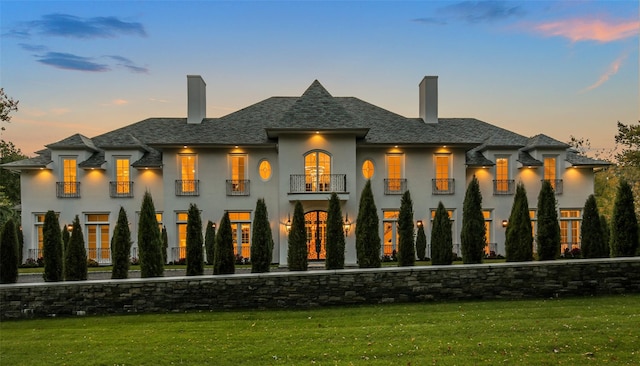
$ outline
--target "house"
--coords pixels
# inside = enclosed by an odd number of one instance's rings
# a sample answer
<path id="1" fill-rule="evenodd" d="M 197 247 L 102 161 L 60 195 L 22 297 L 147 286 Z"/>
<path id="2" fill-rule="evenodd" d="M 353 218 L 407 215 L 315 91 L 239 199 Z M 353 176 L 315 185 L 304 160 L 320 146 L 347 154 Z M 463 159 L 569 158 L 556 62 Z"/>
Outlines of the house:
<path id="1" fill-rule="evenodd" d="M 4 164 L 3 168 L 20 171 L 22 192 L 21 209 L 25 259 L 41 257 L 43 220 L 48 209 L 57 212 L 61 223 L 70 223 L 77 214 L 82 224 L 89 257 L 101 263 L 110 263 L 109 244 L 120 206 L 124 207 L 131 221 L 132 239 L 136 240 L 139 210 L 144 192 L 149 190 L 154 200 L 158 221 L 167 228 L 169 241 L 168 261 L 185 258 L 187 210 L 192 202 L 201 210 L 203 222 L 219 222 L 225 210 L 230 216 L 236 253 L 246 258 L 250 256 L 252 219 L 257 198 L 265 198 L 274 237 L 273 262 L 287 265 L 287 231 L 295 201 L 300 200 L 304 206 L 310 260 L 324 259 L 326 211 L 330 194 L 335 191 L 340 199 L 345 220 L 351 227 L 346 236 L 346 263 L 356 263 L 355 230 L 360 194 L 367 180 L 371 180 L 380 223 L 380 236 L 383 241 L 383 255 L 391 255 L 398 243 L 396 222 L 402 193 L 411 190 L 416 224 L 424 224 L 430 237 L 429 225 L 440 200 L 448 210 L 453 226 L 454 250 L 459 254 L 463 202 L 466 188 L 474 175 L 480 182 L 487 233 L 486 253 L 504 254 L 505 229 L 513 201 L 516 183 L 523 182 L 526 188 L 535 232 L 537 197 L 543 180 L 551 181 L 557 198 L 563 248 L 579 247 L 582 207 L 594 188 L 594 171 L 608 163 L 581 156 L 566 144 L 542 134 L 530 138 L 473 118 L 442 118 L 438 116 L 438 76 L 426 76 L 419 85 L 419 117 L 405 117 L 353 97 L 333 97 L 318 81 L 314 81 L 300 97 L 272 97 L 220 118 L 206 118 L 206 84 L 200 76 L 188 75 L 188 109 L 186 118 L 150 118 L 92 138 L 77 134 L 48 145 L 35 158 Z M 137 257 L 137 246 L 134 241 L 132 256 Z"/>

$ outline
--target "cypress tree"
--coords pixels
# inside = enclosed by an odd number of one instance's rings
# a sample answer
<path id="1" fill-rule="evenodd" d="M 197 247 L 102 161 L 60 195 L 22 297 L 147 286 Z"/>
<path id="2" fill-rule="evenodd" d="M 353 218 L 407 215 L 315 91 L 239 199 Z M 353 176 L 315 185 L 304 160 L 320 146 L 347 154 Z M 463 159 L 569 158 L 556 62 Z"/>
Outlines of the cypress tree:
<path id="1" fill-rule="evenodd" d="M 339 197 L 334 191 L 331 195 L 329 202 L 326 227 L 327 233 L 325 268 L 329 270 L 336 269 L 344 269 L 345 253 L 345 238 L 342 214 Z"/>
<path id="2" fill-rule="evenodd" d="M 18 264 L 22 264 L 23 262 L 23 256 L 24 242 L 24 238 L 22 229 L 19 227 L 17 228 L 18 246 Z"/>
<path id="3" fill-rule="evenodd" d="M 63 275 L 62 242 L 62 236 L 59 223 L 58 218 L 54 211 L 49 210 L 45 215 L 43 227 L 43 247 L 44 269 L 43 277 L 45 281 L 50 282 L 63 281 Z"/>
<path id="4" fill-rule="evenodd" d="M 538 205 L 537 236 L 538 260 L 554 260 L 560 255 L 561 247 L 561 242 L 555 194 L 551 183 L 547 180 L 543 180 L 541 190 L 538 196 Z"/>
<path id="5" fill-rule="evenodd" d="M 306 231 L 304 217 L 303 207 L 300 201 L 296 201 L 294 209 L 294 213 L 288 240 L 288 266 L 290 271 L 306 271 L 308 267 L 308 256 L 306 238 Z"/>
<path id="6" fill-rule="evenodd" d="M 189 208 L 188 212 L 187 221 L 186 244 L 186 276 L 195 276 L 202 275 L 204 271 L 203 241 L 202 232 L 202 223 L 199 209 L 198 209 L 197 205 L 192 203 Z"/>
<path id="7" fill-rule="evenodd" d="M 467 188 L 463 205 L 462 229 L 461 234 L 461 250 L 463 259 L 463 263 L 467 264 L 482 263 L 483 256 L 486 243 L 486 230 L 484 218 L 482 211 L 482 198 L 479 183 L 475 175 Z"/>
<path id="8" fill-rule="evenodd" d="M 235 273 L 235 257 L 233 247 L 232 229 L 228 212 L 225 212 L 221 221 L 216 237 L 214 247 L 214 258 L 213 273 L 214 275 L 225 274 L 231 274 Z"/>
<path id="9" fill-rule="evenodd" d="M 399 236 L 398 251 L 397 255 L 398 259 L 398 266 L 411 266 L 415 265 L 415 256 L 416 258 L 415 250 L 414 235 L 413 212 L 413 208 L 411 196 L 409 190 L 404 192 L 402 197 L 398 219 L 398 232 Z"/>
<path id="10" fill-rule="evenodd" d="M 66 253 L 67 247 L 70 237 L 70 232 L 67 225 L 63 225 L 61 228 L 62 236 L 62 248 L 63 256 L 64 258 L 64 253 Z"/>
<path id="11" fill-rule="evenodd" d="M 602 227 L 595 196 L 592 194 L 586 200 L 583 210 L 583 215 L 581 229 L 581 253 L 584 258 L 599 258 L 608 257 L 608 251 L 605 252 L 604 232 Z"/>
<path id="12" fill-rule="evenodd" d="M 214 223 L 208 220 L 207 225 L 205 232 L 205 237 L 206 263 L 209 265 L 213 265 L 214 251 L 215 236 L 216 234 L 215 230 Z"/>
<path id="13" fill-rule="evenodd" d="M 87 278 L 87 257 L 82 229 L 79 221 L 79 217 L 76 215 L 72 225 L 72 231 L 65 256 L 65 264 L 64 268 L 65 272 L 65 280 L 71 281 L 86 280 Z"/>
<path id="14" fill-rule="evenodd" d="M 379 219 L 371 187 L 371 181 L 368 179 L 361 194 L 357 219 L 356 232 L 356 249 L 359 268 L 379 268 L 381 265 L 381 239 L 379 233 Z"/>
<path id="15" fill-rule="evenodd" d="M 138 241 L 139 259 L 141 270 L 141 278 L 154 277 L 161 277 L 163 273 L 162 238 L 156 216 L 156 213 L 152 197 L 149 191 L 146 191 L 144 195 L 139 218 L 138 231 Z"/>
<path id="16" fill-rule="evenodd" d="M 506 250 L 506 259 L 508 262 L 521 261 L 531 261 L 533 258 L 533 242 L 532 229 L 525 186 L 520 182 L 517 186 L 513 204 L 506 232 L 505 246 Z"/>
<path id="17" fill-rule="evenodd" d="M 634 199 L 632 190 L 629 184 L 625 181 L 621 181 L 618 187 L 614 205 L 611 226 L 611 257 L 621 257 L 634 256 L 638 247 L 638 225 L 637 218 L 634 211 Z"/>
<path id="18" fill-rule="evenodd" d="M 610 249 L 610 226 L 608 221 L 605 215 L 601 213 L 600 218 L 601 226 L 603 234 L 602 245 L 602 249 L 603 257 L 609 257 L 611 252 Z"/>
<path id="19" fill-rule="evenodd" d="M 274 243 L 266 205 L 266 204 L 263 198 L 257 200 L 252 233 L 252 241 L 250 258 L 252 267 L 251 270 L 252 273 L 260 273 L 269 272 L 273 254 L 273 247 Z"/>
<path id="20" fill-rule="evenodd" d="M 448 265 L 452 264 L 453 243 L 452 240 L 452 228 L 450 219 L 448 213 L 443 204 L 440 201 L 436 210 L 432 225 L 431 240 L 431 257 L 433 265 Z"/>
<path id="21" fill-rule="evenodd" d="M 18 278 L 18 267 L 19 263 L 18 254 L 18 247 L 19 247 L 17 231 L 13 218 L 9 218 L 2 227 L 0 234 L 0 283 L 4 284 L 11 283 L 16 283 Z"/>
<path id="22" fill-rule="evenodd" d="M 132 243 L 128 220 L 126 212 L 123 207 L 120 207 L 119 214 L 111 241 L 112 263 L 112 279 L 124 279 L 128 278 L 128 272 L 130 264 L 130 252 Z"/>
<path id="23" fill-rule="evenodd" d="M 165 264 L 167 263 L 168 240 L 168 235 L 167 231 L 166 226 L 163 225 L 161 232 L 162 248 L 162 263 Z"/>
<path id="24" fill-rule="evenodd" d="M 426 235 L 424 229 L 424 225 L 418 225 L 418 229 L 416 237 L 416 253 L 419 260 L 424 261 L 426 258 L 426 250 L 427 242 Z"/>

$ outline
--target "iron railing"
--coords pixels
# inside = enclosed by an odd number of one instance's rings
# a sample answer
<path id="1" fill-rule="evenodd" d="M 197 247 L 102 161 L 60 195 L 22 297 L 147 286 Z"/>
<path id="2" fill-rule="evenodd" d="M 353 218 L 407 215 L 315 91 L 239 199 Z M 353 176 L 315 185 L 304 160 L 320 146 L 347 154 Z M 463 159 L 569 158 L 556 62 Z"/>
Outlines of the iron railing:
<path id="1" fill-rule="evenodd" d="M 541 181 L 544 182 L 545 180 L 550 182 L 552 187 L 553 188 L 556 195 L 562 194 L 563 192 L 563 180 L 561 179 L 546 179 Z"/>
<path id="2" fill-rule="evenodd" d="M 326 174 L 318 176 L 299 174 L 290 175 L 290 193 L 310 193 L 327 192 L 346 193 L 346 174 Z"/>
<path id="3" fill-rule="evenodd" d="M 133 198 L 133 181 L 110 181 L 110 197 L 115 198 Z"/>
<path id="4" fill-rule="evenodd" d="M 496 195 L 513 195 L 515 192 L 515 180 L 493 180 L 493 194 Z"/>
<path id="5" fill-rule="evenodd" d="M 178 196 L 199 196 L 199 180 L 175 180 L 175 194 Z"/>
<path id="6" fill-rule="evenodd" d="M 250 196 L 250 180 L 226 180 L 226 196 Z"/>
<path id="7" fill-rule="evenodd" d="M 384 194 L 387 195 L 403 194 L 407 189 L 407 179 L 384 179 Z"/>
<path id="8" fill-rule="evenodd" d="M 451 178 L 441 178 L 437 179 L 432 179 L 432 193 L 435 195 L 450 195 L 455 194 L 455 179 Z"/>
<path id="9" fill-rule="evenodd" d="M 56 182 L 56 194 L 57 198 L 80 198 L 80 182 Z"/>

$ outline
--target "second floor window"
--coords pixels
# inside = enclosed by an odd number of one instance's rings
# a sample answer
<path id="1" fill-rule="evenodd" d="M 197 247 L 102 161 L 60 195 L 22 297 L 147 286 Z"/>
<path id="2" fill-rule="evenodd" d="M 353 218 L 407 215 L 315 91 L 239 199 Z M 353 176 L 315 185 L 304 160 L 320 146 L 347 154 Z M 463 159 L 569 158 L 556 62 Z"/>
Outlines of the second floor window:
<path id="1" fill-rule="evenodd" d="M 116 158 L 116 193 L 120 195 L 130 193 L 130 166 L 128 158 Z"/>
<path id="2" fill-rule="evenodd" d="M 231 181 L 230 183 L 232 192 L 244 192 L 246 188 L 247 178 L 247 155 L 235 154 L 229 155 Z"/>
<path id="3" fill-rule="evenodd" d="M 306 154 L 304 158 L 305 172 L 305 179 L 306 191 L 316 192 L 321 191 L 330 191 L 331 164 L 331 156 L 325 152 L 319 151 L 313 151 Z"/>
<path id="4" fill-rule="evenodd" d="M 63 158 L 63 180 L 64 186 L 63 188 L 64 194 L 73 194 L 77 193 L 77 163 L 75 158 Z"/>
<path id="5" fill-rule="evenodd" d="M 434 189 L 434 193 L 449 193 L 453 191 L 453 182 L 451 178 L 451 156 L 448 154 L 439 154 L 435 156 L 435 174 Z"/>
<path id="6" fill-rule="evenodd" d="M 387 177 L 385 187 L 385 194 L 402 194 L 406 189 L 406 181 L 403 177 L 403 154 L 388 154 L 386 157 L 387 173 Z"/>
<path id="7" fill-rule="evenodd" d="M 196 155 L 180 155 L 179 157 L 181 186 L 182 192 L 196 192 Z"/>
<path id="8" fill-rule="evenodd" d="M 494 194 L 513 194 L 513 182 L 509 178 L 509 159 L 506 157 L 497 157 L 496 160 L 495 171 L 495 175 Z"/>

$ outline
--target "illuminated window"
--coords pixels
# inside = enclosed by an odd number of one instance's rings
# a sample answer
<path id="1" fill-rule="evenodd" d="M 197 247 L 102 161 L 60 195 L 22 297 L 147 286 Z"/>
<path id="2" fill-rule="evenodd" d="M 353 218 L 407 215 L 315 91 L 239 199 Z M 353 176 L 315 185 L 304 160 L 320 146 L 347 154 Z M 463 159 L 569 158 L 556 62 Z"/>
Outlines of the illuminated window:
<path id="1" fill-rule="evenodd" d="M 196 192 L 196 155 L 179 155 L 181 187 L 182 192 Z"/>
<path id="2" fill-rule="evenodd" d="M 402 194 L 406 188 L 406 182 L 403 178 L 403 154 L 386 154 L 387 176 L 385 188 L 385 194 Z"/>
<path id="3" fill-rule="evenodd" d="M 390 257 L 394 255 L 397 250 L 397 247 L 399 239 L 399 235 L 398 231 L 397 222 L 399 215 L 399 210 L 383 210 L 383 255 Z"/>
<path id="4" fill-rule="evenodd" d="M 511 193 L 509 175 L 509 158 L 496 158 L 496 163 L 495 168 L 496 172 L 495 179 L 495 193 L 500 194 L 504 194 Z"/>
<path id="5" fill-rule="evenodd" d="M 548 180 L 551 184 L 554 190 L 556 190 L 557 169 L 556 162 L 556 157 L 552 157 L 546 156 L 548 157 L 544 157 L 544 180 Z"/>
<path id="6" fill-rule="evenodd" d="M 562 253 L 565 253 L 574 249 L 580 249 L 580 236 L 581 214 L 581 210 L 560 210 L 560 223 L 561 249 Z"/>
<path id="7" fill-rule="evenodd" d="M 63 172 L 64 194 L 77 194 L 77 163 L 75 158 L 71 159 L 72 158 L 64 158 L 63 161 Z"/>
<path id="8" fill-rule="evenodd" d="M 484 251 L 486 255 L 495 255 L 497 250 L 497 244 L 491 242 L 493 225 L 492 224 L 492 210 L 483 210 L 482 213 L 484 218 L 485 228 L 485 247 Z"/>
<path id="9" fill-rule="evenodd" d="M 100 263 L 106 264 L 111 263 L 111 253 L 109 237 L 109 214 L 88 214 L 84 217 L 86 218 L 87 248 L 88 248 L 87 257 Z"/>
<path id="10" fill-rule="evenodd" d="M 128 158 L 116 158 L 116 194 L 125 194 L 130 193 L 130 164 Z"/>
<path id="11" fill-rule="evenodd" d="M 265 181 L 269 180 L 271 177 L 272 172 L 271 165 L 268 160 L 262 160 L 259 165 L 259 175 L 262 180 Z"/>
<path id="12" fill-rule="evenodd" d="M 450 179 L 450 155 L 447 154 L 445 155 L 440 154 L 435 156 L 435 185 L 436 191 L 449 191 Z"/>
<path id="13" fill-rule="evenodd" d="M 251 230 L 251 212 L 228 212 L 231 224 L 233 245 L 234 249 L 234 254 L 242 256 L 245 259 L 249 259 L 251 254 L 251 242 L 250 238 Z"/>
<path id="14" fill-rule="evenodd" d="M 314 152 L 307 153 L 304 158 L 305 172 L 305 190 L 313 192 L 323 192 L 330 191 L 331 173 L 331 156 L 326 153 L 319 151 L 312 151 Z"/>
<path id="15" fill-rule="evenodd" d="M 186 212 L 177 212 L 176 215 L 176 221 L 178 237 L 178 244 L 177 253 L 174 253 L 174 259 L 179 260 L 186 259 L 186 241 L 188 213 Z"/>
<path id="16" fill-rule="evenodd" d="M 536 225 L 537 219 L 536 214 L 536 210 L 529 210 L 529 213 L 532 231 L 532 236 L 534 240 L 533 245 L 533 251 L 537 253 L 537 246 L 535 242 L 536 234 Z"/>
<path id="17" fill-rule="evenodd" d="M 367 159 L 368 160 L 365 160 L 362 166 L 362 173 L 365 179 L 370 179 L 373 177 L 375 169 L 374 166 L 373 162 L 371 160 Z"/>
<path id="18" fill-rule="evenodd" d="M 37 259 L 43 256 L 43 227 L 45 216 L 45 214 L 35 214 L 35 229 L 36 241 L 38 244 L 37 249 L 35 253 L 33 253 L 29 250 L 28 258 Z"/>

